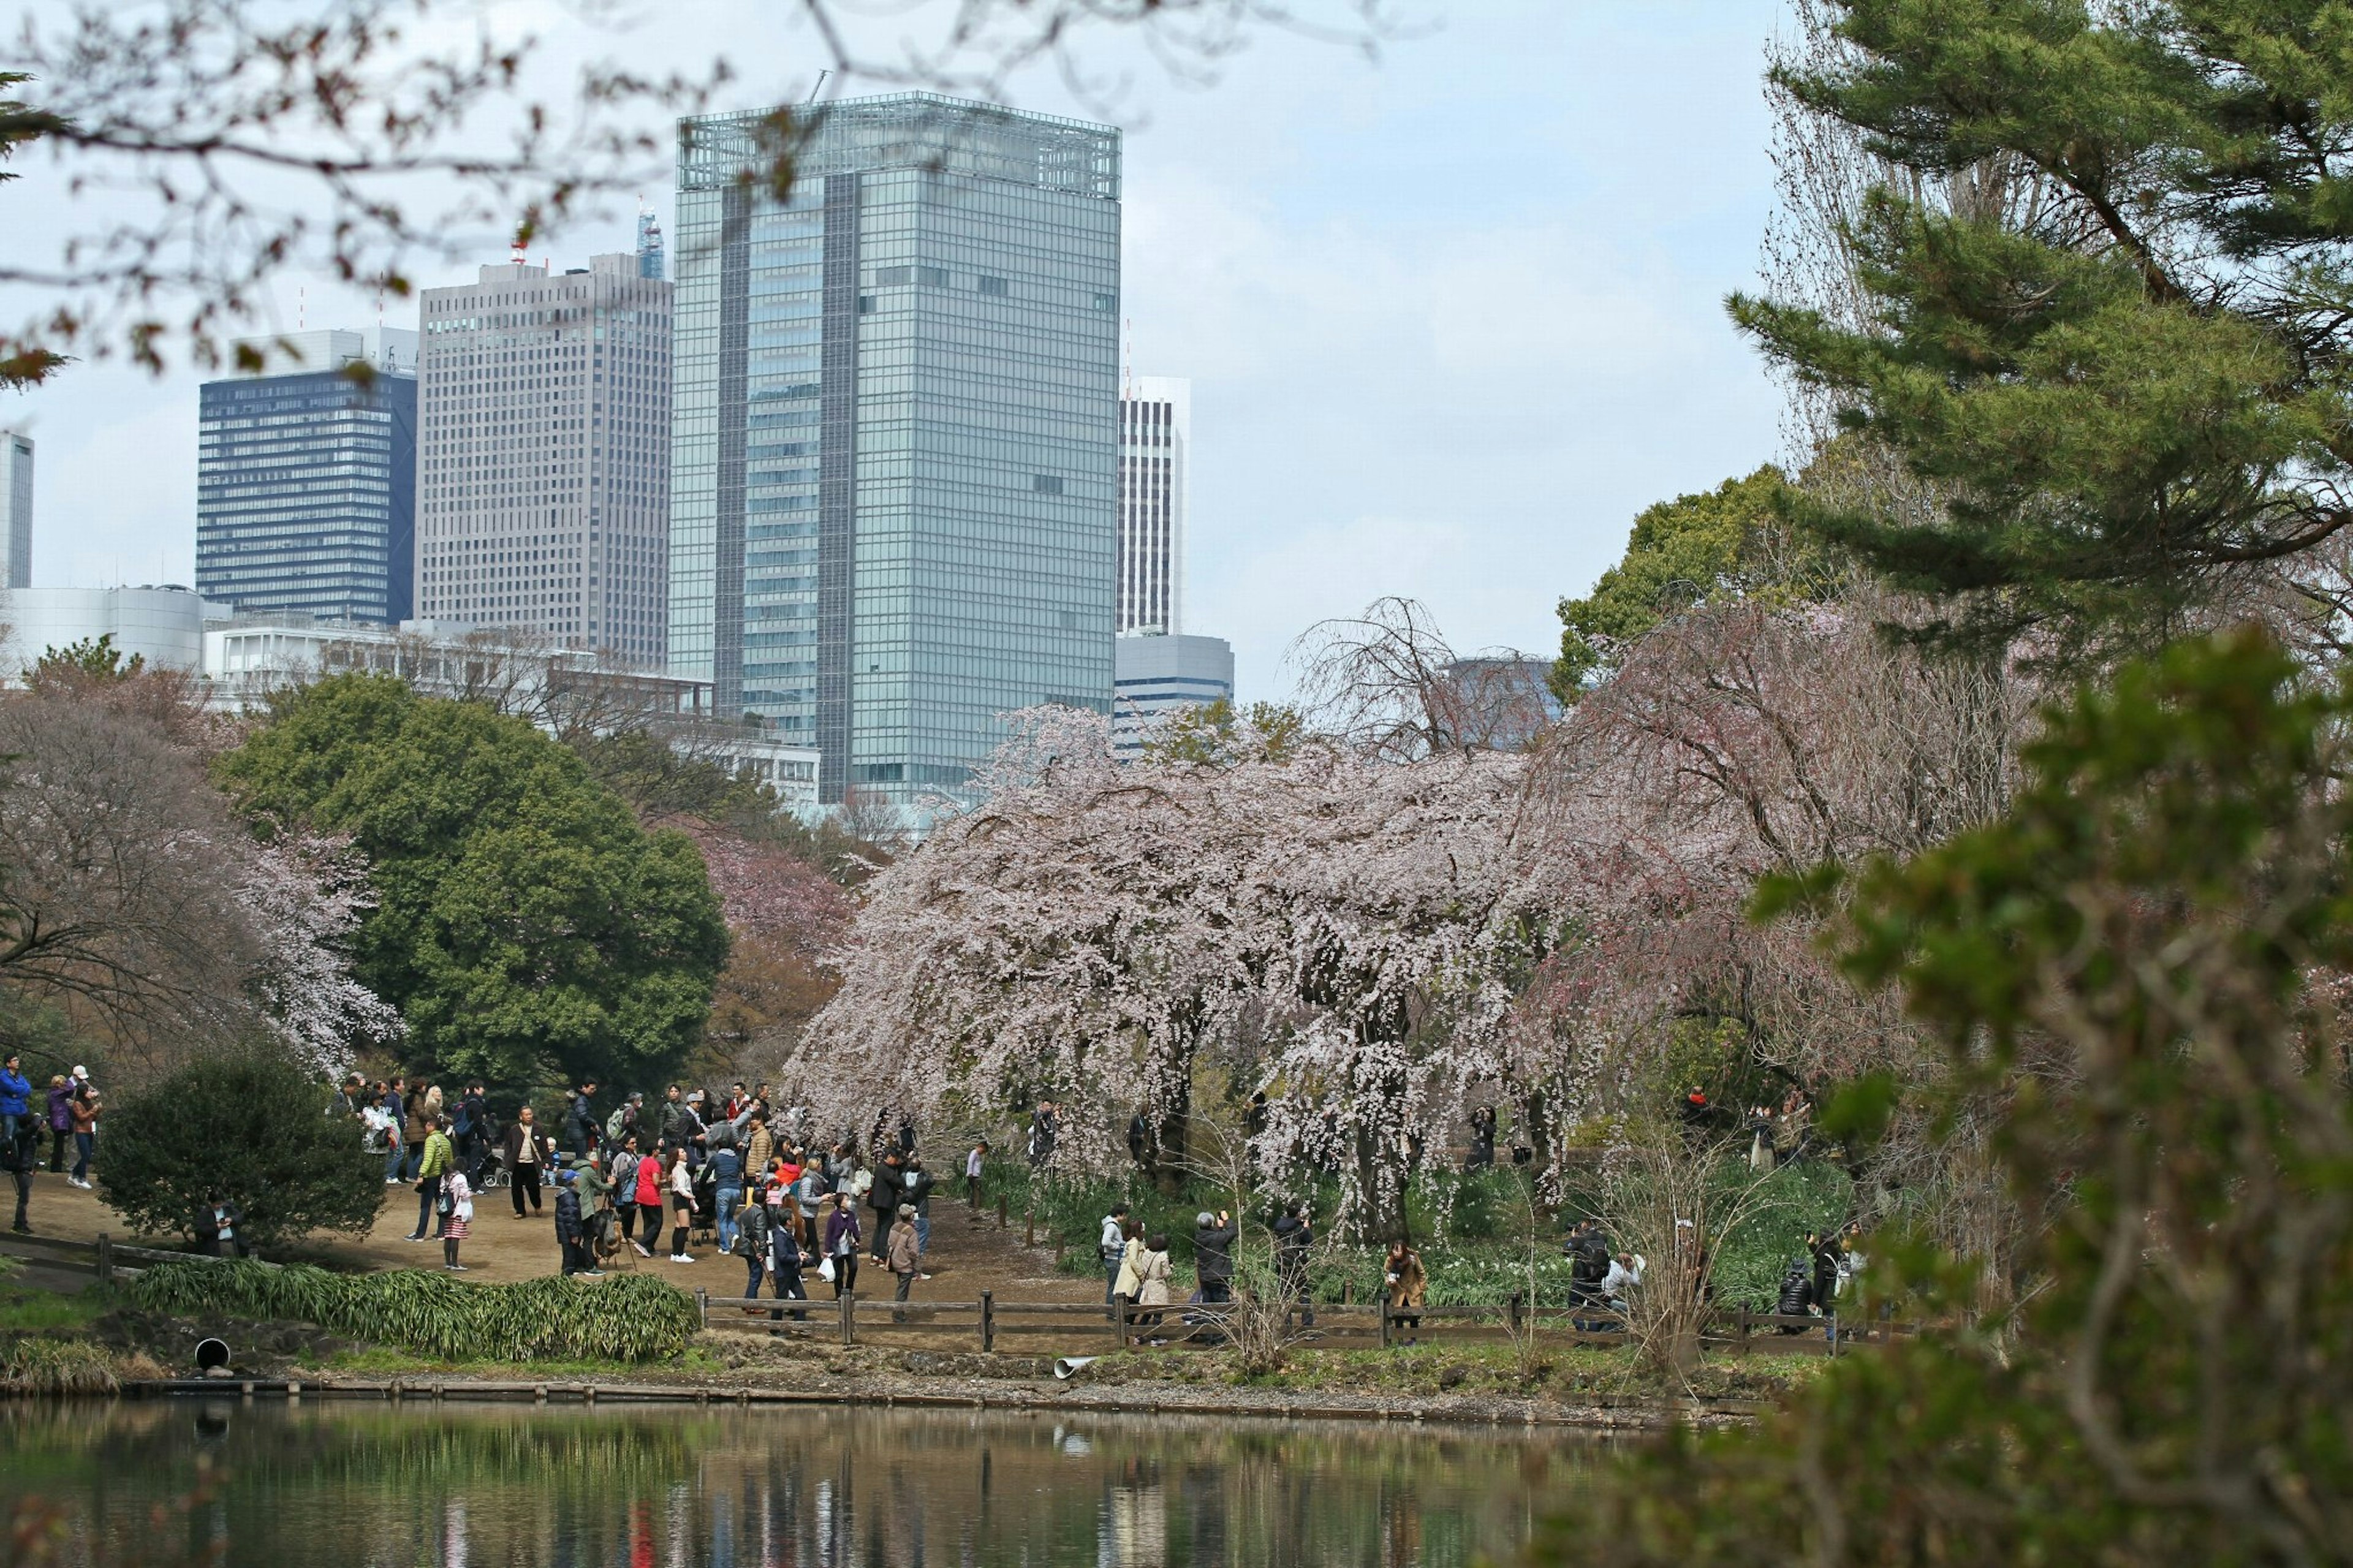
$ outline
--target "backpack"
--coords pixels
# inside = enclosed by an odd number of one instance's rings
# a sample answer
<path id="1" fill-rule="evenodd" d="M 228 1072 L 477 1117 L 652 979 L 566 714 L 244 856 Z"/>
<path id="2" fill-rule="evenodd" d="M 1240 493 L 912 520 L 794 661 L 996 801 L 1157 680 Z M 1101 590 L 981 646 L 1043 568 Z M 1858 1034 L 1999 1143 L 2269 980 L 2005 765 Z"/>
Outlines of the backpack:
<path id="1" fill-rule="evenodd" d="M 628 1107 L 625 1105 L 615 1110 L 607 1118 L 605 1126 L 605 1131 L 608 1139 L 617 1145 L 626 1135 Z"/>

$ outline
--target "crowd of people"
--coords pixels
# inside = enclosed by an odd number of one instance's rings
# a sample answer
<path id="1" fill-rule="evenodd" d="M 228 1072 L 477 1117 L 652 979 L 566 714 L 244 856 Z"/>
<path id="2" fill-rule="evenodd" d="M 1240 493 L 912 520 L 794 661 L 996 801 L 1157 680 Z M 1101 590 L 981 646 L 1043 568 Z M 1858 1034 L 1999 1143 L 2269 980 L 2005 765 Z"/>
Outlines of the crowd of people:
<path id="1" fill-rule="evenodd" d="M 821 1143 L 800 1111 L 773 1106 L 766 1087 L 735 1083 L 723 1096 L 672 1083 L 656 1104 L 634 1091 L 599 1116 L 596 1081 L 578 1084 L 553 1131 L 527 1104 L 502 1126 L 480 1081 L 468 1083 L 453 1103 L 438 1085 L 396 1076 L 372 1084 L 354 1074 L 341 1088 L 337 1108 L 360 1121 L 364 1148 L 382 1158 L 387 1184 L 414 1184 L 419 1206 L 409 1241 L 442 1240 L 445 1268 L 457 1272 L 479 1195 L 503 1184 L 516 1219 L 538 1218 L 551 1208 L 563 1273 L 597 1278 L 627 1250 L 641 1259 L 695 1265 L 700 1245 L 746 1265 L 745 1298 L 757 1298 L 765 1282 L 777 1301 L 807 1301 L 811 1274 L 838 1298 L 855 1289 L 862 1262 L 888 1271 L 901 1302 L 925 1279 L 935 1180 L 917 1149 L 914 1125 L 903 1120 L 864 1142 L 848 1133 Z M 963 1160 L 967 1198 L 977 1201 L 988 1145 L 977 1142 Z"/>
<path id="2" fill-rule="evenodd" d="M 15 1194 L 12 1231 L 30 1235 L 29 1209 L 32 1178 L 40 1170 L 64 1174 L 69 1184 L 89 1191 L 103 1103 L 86 1067 L 75 1065 L 69 1074 L 52 1074 L 43 1095 L 24 1070 L 20 1054 L 11 1052 L 0 1060 L 0 1166 L 11 1175 Z M 40 1146 L 47 1132 L 48 1148 L 45 1168 Z"/>

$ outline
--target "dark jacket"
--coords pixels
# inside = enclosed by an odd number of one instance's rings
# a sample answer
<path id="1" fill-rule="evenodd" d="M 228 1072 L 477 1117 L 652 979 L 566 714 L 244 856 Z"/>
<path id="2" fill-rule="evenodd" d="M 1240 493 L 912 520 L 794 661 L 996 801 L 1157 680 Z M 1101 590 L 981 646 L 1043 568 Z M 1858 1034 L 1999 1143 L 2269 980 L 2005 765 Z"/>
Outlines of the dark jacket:
<path id="1" fill-rule="evenodd" d="M 1278 1218 L 1272 1227 L 1278 1268 L 1286 1276 L 1303 1276 L 1307 1266 L 1309 1249 L 1312 1243 L 1312 1227 L 1295 1215 L 1286 1214 Z"/>
<path id="2" fill-rule="evenodd" d="M 243 1217 L 241 1209 L 234 1204 L 225 1203 L 216 1207 L 208 1204 L 199 1211 L 195 1233 L 199 1250 L 207 1256 L 219 1256 L 222 1246 L 221 1232 L 225 1225 L 231 1231 L 230 1246 L 238 1257 L 246 1256 L 248 1250 L 243 1236 Z"/>
<path id="3" fill-rule="evenodd" d="M 576 1243 L 583 1238 L 583 1216 L 581 1201 L 575 1187 L 566 1183 L 559 1188 L 554 1204 L 554 1220 L 557 1237 L 562 1243 Z"/>
<path id="4" fill-rule="evenodd" d="M 854 1250 L 861 1237 L 854 1207 L 834 1209 L 828 1215 L 824 1232 L 825 1250 L 829 1257 L 843 1251 L 845 1237 L 849 1250 Z"/>
<path id="5" fill-rule="evenodd" d="M 1239 1226 L 1230 1221 L 1221 1226 L 1198 1227 L 1194 1238 L 1197 1279 L 1201 1285 L 1229 1283 L 1233 1277 L 1234 1267 L 1231 1249 L 1239 1236 Z"/>
<path id="6" fill-rule="evenodd" d="M 575 1095 L 566 1124 L 566 1141 L 568 1148 L 575 1155 L 583 1156 L 596 1149 L 599 1143 L 600 1131 L 587 1096 Z"/>
<path id="7" fill-rule="evenodd" d="M 534 1125 L 528 1129 L 519 1121 L 509 1126 L 502 1144 L 504 1163 L 510 1171 L 517 1167 L 526 1131 L 534 1137 L 537 1146 L 537 1159 L 543 1170 L 547 1167 L 553 1156 L 553 1144 L 543 1130 Z"/>
<path id="8" fill-rule="evenodd" d="M 901 1168 L 886 1162 L 876 1165 L 872 1172 L 872 1184 L 867 1197 L 867 1205 L 879 1215 L 885 1216 L 886 1221 L 894 1216 L 902 1197 L 902 1179 Z"/>
<path id="9" fill-rule="evenodd" d="M 738 1232 L 734 1250 L 739 1257 L 764 1258 L 770 1253 L 771 1232 L 775 1227 L 765 1204 L 753 1204 L 742 1210 L 737 1219 Z"/>
<path id="10" fill-rule="evenodd" d="M 47 1090 L 47 1124 L 55 1131 L 70 1131 L 72 1122 L 70 1108 L 73 1100 L 73 1093 L 70 1088 L 63 1085 L 52 1087 Z"/>

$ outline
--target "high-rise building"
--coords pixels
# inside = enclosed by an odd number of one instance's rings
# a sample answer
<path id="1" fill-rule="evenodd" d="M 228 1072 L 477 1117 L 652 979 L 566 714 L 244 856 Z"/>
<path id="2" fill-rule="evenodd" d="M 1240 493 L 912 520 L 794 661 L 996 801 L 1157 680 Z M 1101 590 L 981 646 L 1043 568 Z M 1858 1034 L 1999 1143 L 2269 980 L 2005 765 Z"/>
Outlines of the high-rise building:
<path id="1" fill-rule="evenodd" d="M 1222 638 L 1187 635 L 1143 634 L 1120 637 L 1116 644 L 1116 674 L 1113 729 L 1114 752 L 1125 761 L 1140 754 L 1147 733 L 1155 723 L 1176 710 L 1232 700 L 1235 689 L 1235 661 L 1230 645 Z"/>
<path id="2" fill-rule="evenodd" d="M 0 551 L 5 551 L 5 560 L 0 562 L 0 584 L 11 589 L 28 587 L 32 530 L 34 441 L 27 435 L 0 428 Z"/>
<path id="3" fill-rule="evenodd" d="M 1140 377 L 1129 384 L 1121 399 L 1118 631 L 1121 635 L 1153 634 L 1174 636 L 1182 632 L 1191 382 L 1181 378 Z"/>
<path id="4" fill-rule="evenodd" d="M 904 802 L 958 789 L 1002 737 L 1001 712 L 1048 702 L 1109 710 L 1113 677 L 1117 526 L 1120 138 L 1115 129 L 922 94 L 833 102 L 810 118 L 790 199 L 778 204 L 744 174 L 772 154 L 767 114 L 716 115 L 683 122 L 679 167 L 679 373 L 672 470 L 670 658 L 674 672 L 712 680 L 716 708 L 819 750 L 821 800 L 838 804 L 851 790 Z"/>
<path id="5" fill-rule="evenodd" d="M 666 654 L 672 285 L 640 276 L 636 255 L 616 252 L 560 274 L 522 262 L 481 267 L 477 284 L 424 291 L 418 539 L 418 616 L 437 621 L 532 630 L 566 647 L 609 650 L 634 661 L 658 665 Z"/>
<path id="6" fill-rule="evenodd" d="M 657 217 L 651 211 L 639 213 L 637 227 L 637 253 L 639 277 L 658 280 L 666 279 L 665 254 L 662 232 Z"/>
<path id="7" fill-rule="evenodd" d="M 261 373 L 208 382 L 200 388 L 195 592 L 245 613 L 291 614 L 373 623 L 394 623 L 413 614 L 417 392 L 416 332 L 377 328 L 309 331 L 242 341 L 234 347 L 255 357 Z"/>

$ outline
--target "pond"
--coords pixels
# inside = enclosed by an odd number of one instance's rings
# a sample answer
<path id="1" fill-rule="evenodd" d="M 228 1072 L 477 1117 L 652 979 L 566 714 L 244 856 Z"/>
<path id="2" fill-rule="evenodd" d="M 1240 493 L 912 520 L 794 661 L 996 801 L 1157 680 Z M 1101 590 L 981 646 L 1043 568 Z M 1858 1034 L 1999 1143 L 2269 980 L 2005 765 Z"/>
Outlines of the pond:
<path id="1" fill-rule="evenodd" d="M 1221 1564 L 1432 1568 L 1512 1557 L 1542 1514 L 1571 1502 L 1606 1450 L 1581 1437 L 1510 1429 L 1416 1427 L 1137 1415 L 915 1412 L 829 1406 L 579 1409 L 181 1400 L 0 1406 L 0 1514 L 47 1529 L 53 1546 L 16 1561 L 69 1565 L 268 1564 L 271 1568 L 885 1568 L 1086 1564 L 1092 1568 L 1203 1568 Z"/>

